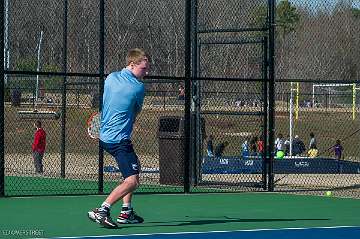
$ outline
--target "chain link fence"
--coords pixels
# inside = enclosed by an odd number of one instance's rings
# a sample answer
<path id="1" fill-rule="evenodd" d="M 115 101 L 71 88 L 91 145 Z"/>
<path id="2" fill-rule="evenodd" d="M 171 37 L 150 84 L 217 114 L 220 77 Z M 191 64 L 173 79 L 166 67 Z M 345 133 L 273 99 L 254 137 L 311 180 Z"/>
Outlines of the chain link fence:
<path id="1" fill-rule="evenodd" d="M 277 93 L 275 114 L 276 128 L 276 136 L 284 142 L 285 159 L 275 159 L 275 161 L 282 161 L 297 170 L 275 174 L 276 190 L 319 194 L 324 190 L 332 190 L 336 196 L 358 196 L 359 192 L 357 186 L 359 178 L 360 152 L 356 146 L 360 138 L 359 115 L 359 99 L 355 87 L 356 83 L 347 85 L 329 84 L 329 82 L 317 83 L 307 81 L 305 82 L 281 82 L 284 91 Z M 344 91 L 338 92 L 330 90 L 323 94 L 318 94 L 312 90 L 317 87 L 336 89 L 345 89 Z M 311 132 L 316 138 L 316 154 L 312 156 L 311 149 Z M 340 156 L 338 149 L 338 139 L 342 148 Z M 304 148 L 300 147 L 302 141 Z"/>
<path id="2" fill-rule="evenodd" d="M 108 73 L 119 70 L 125 66 L 125 56 L 129 48 L 143 47 L 151 57 L 151 76 L 144 81 L 146 92 L 143 110 L 136 123 L 133 134 L 133 143 L 142 165 L 142 185 L 137 192 L 178 193 L 186 191 L 185 162 L 189 159 L 190 192 L 265 191 L 274 187 L 274 191 L 320 194 L 331 189 L 336 196 L 359 197 L 360 152 L 356 146 L 359 139 L 359 101 L 360 41 L 359 37 L 360 5 L 355 1 L 336 1 L 324 3 L 317 1 L 277 1 L 276 5 L 275 92 L 269 92 L 269 37 L 268 0 L 247 1 L 192 1 L 192 23 L 191 48 L 191 78 L 187 73 L 188 56 L 185 50 L 187 46 L 187 2 L 180 0 L 158 1 L 106 1 L 102 12 L 102 1 L 95 0 L 67 1 L 14 1 L 4 0 L 4 161 L 5 195 L 84 194 L 107 193 L 115 186 L 121 177 L 114 160 L 105 152 L 103 165 L 99 165 L 99 143 L 87 135 L 87 121 L 91 114 L 98 111 L 103 72 Z M 40 118 L 47 133 L 47 146 L 44 159 L 44 174 L 36 174 L 31 153 L 34 130 L 33 124 Z M 269 113 L 274 112 L 275 135 L 283 134 L 284 147 L 291 144 L 283 159 L 277 158 L 275 146 L 269 137 Z M 308 158 L 310 132 L 316 135 L 318 154 L 316 158 Z M 184 144 L 185 138 L 184 124 L 190 125 L 191 158 L 185 154 Z M 296 137 L 303 140 L 306 149 L 295 157 L 293 144 Z M 344 149 L 340 160 L 335 159 L 333 150 L 336 140 L 340 140 Z M 211 135 L 214 156 L 208 154 L 208 143 Z M 275 93 L 275 108 L 268 107 L 272 93 Z M 186 105 L 185 93 L 189 88 L 191 105 Z M 268 177 L 274 177 L 274 185 L 268 185 Z M 186 107 L 190 107 L 190 119 L 186 118 Z M 273 162 L 267 160 L 272 153 L 276 155 Z M 101 42 L 102 30 L 106 40 Z"/>
<path id="3" fill-rule="evenodd" d="M 359 151 L 356 145 L 360 138 L 359 117 L 359 96 L 358 91 L 360 70 L 359 59 L 359 51 L 360 39 L 358 35 L 360 18 L 359 1 L 334 1 L 330 2 L 316 1 L 309 1 L 302 3 L 298 1 L 279 1 L 277 7 L 277 23 L 276 74 L 277 81 L 276 86 L 275 130 L 277 138 L 282 135 L 285 146 L 286 154 L 291 158 L 284 161 L 293 160 L 288 165 L 298 169 L 291 172 L 285 173 L 275 169 L 275 190 L 284 191 L 317 194 L 322 194 L 327 190 L 333 191 L 335 196 L 354 197 L 359 197 Z M 309 157 L 311 133 L 315 135 L 317 151 L 316 158 Z M 299 152 L 298 147 L 299 140 L 304 142 L 305 148 Z M 340 157 L 338 152 L 337 139 L 341 144 L 343 149 Z M 281 159 L 275 159 L 275 163 Z"/>

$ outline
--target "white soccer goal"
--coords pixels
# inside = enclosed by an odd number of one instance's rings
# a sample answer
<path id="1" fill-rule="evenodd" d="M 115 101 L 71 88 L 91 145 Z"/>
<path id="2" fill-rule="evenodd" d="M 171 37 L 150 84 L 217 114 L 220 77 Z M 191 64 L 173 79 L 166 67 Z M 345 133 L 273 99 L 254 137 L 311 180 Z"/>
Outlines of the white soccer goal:
<path id="1" fill-rule="evenodd" d="M 312 95 L 312 107 L 325 108 L 325 107 L 330 109 L 333 108 L 351 108 L 352 114 L 352 118 L 355 119 L 356 117 L 356 93 L 360 88 L 354 83 L 352 84 L 313 84 Z"/>

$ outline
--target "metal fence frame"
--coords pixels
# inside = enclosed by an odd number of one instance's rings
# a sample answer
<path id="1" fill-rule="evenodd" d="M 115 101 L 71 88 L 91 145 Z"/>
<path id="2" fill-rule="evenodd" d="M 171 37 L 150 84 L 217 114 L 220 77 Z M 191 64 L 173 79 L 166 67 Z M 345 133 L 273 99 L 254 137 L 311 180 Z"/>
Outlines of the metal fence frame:
<path id="1" fill-rule="evenodd" d="M 1 75 L 0 117 L 0 197 L 5 196 L 5 167 L 4 144 L 4 79 L 6 75 L 57 76 L 63 77 L 61 123 L 62 127 L 61 136 L 61 163 L 62 171 L 65 171 L 65 145 L 66 133 L 65 129 L 66 121 L 66 100 L 67 78 L 72 76 L 89 77 L 95 77 L 99 78 L 99 110 L 102 106 L 102 95 L 104 84 L 104 79 L 106 75 L 104 71 L 105 53 L 105 21 L 104 17 L 105 7 L 105 0 L 99 0 L 100 11 L 99 20 L 100 27 L 99 36 L 99 74 L 80 73 L 68 72 L 67 66 L 67 62 L 68 6 L 68 1 L 64 0 L 64 7 L 63 18 L 64 22 L 63 31 L 63 52 L 64 58 L 62 72 L 43 72 L 21 71 L 10 71 L 2 67 L 0 75 Z M 197 34 L 207 31 L 215 31 L 212 29 L 198 29 L 197 22 L 197 9 L 198 5 L 197 0 L 187 0 L 185 3 L 185 27 L 184 25 L 185 37 L 184 60 L 185 72 L 183 77 L 150 76 L 153 79 L 164 79 L 183 80 L 185 83 L 185 109 L 184 113 L 185 121 L 185 145 L 184 186 L 183 191 L 189 194 L 191 185 L 190 178 L 190 161 L 195 152 L 191 152 L 192 147 L 190 121 L 191 123 L 191 96 L 193 88 L 197 81 L 205 80 L 197 76 L 196 70 Z M 267 121 L 266 127 L 269 129 L 267 131 L 266 152 L 272 152 L 272 147 L 274 140 L 274 102 L 275 68 L 274 58 L 275 54 L 275 0 L 268 0 L 268 26 L 264 28 L 260 28 L 256 29 L 252 28 L 237 29 L 236 31 L 261 31 L 269 35 L 266 39 L 267 43 L 267 71 L 263 76 L 267 80 L 266 94 L 268 94 L 268 101 L 265 106 Z M 103 171 L 104 155 L 102 150 L 99 146 L 98 185 L 98 194 L 104 193 L 104 182 Z M 272 192 L 274 188 L 273 169 L 273 155 L 270 153 L 270 157 L 266 159 L 266 173 L 268 177 L 267 189 Z M 4 14 L 0 21 L 1 29 L 1 46 L 3 50 L 5 45 L 4 36 L 5 4 L 3 0 L 0 3 L 0 11 Z M 217 31 L 234 31 L 231 29 L 215 29 Z M 2 56 L 0 65 L 4 66 L 4 59 Z M 227 80 L 215 78 L 211 80 Z"/>

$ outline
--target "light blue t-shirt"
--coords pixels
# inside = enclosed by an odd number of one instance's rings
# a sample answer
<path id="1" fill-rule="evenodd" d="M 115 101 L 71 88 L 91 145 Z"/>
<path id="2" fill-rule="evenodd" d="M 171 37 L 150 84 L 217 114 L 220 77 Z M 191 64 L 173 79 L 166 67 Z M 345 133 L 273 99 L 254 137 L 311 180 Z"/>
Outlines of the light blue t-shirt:
<path id="1" fill-rule="evenodd" d="M 104 85 L 103 103 L 101 116 L 100 135 L 100 140 L 106 143 L 118 143 L 122 140 L 131 138 L 134 123 L 136 116 L 141 110 L 144 99 L 144 85 L 134 76 L 130 70 L 125 68 L 120 71 L 111 73 L 106 79 Z"/>

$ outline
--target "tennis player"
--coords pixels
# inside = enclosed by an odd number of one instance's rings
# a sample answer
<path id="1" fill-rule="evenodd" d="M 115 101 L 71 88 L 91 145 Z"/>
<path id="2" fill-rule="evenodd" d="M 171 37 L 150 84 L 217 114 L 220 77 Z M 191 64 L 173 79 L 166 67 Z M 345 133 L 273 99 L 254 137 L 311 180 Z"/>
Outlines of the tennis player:
<path id="1" fill-rule="evenodd" d="M 100 144 L 102 148 L 113 156 L 116 161 L 124 179 L 109 195 L 100 207 L 88 212 L 88 217 L 92 220 L 107 228 L 115 228 L 119 226 L 112 220 L 110 213 L 110 209 L 118 200 L 122 199 L 123 201 L 121 212 L 116 221 L 121 224 L 138 223 L 144 222 L 143 218 L 135 214 L 131 203 L 132 199 L 132 194 L 139 185 L 139 180 L 140 164 L 131 142 L 131 136 L 135 120 L 142 108 L 144 97 L 144 85 L 139 80 L 149 73 L 149 61 L 146 53 L 140 49 L 136 48 L 129 50 L 126 58 L 127 66 L 119 72 L 113 72 L 106 78 L 104 86 L 103 102 L 100 129 Z"/>

